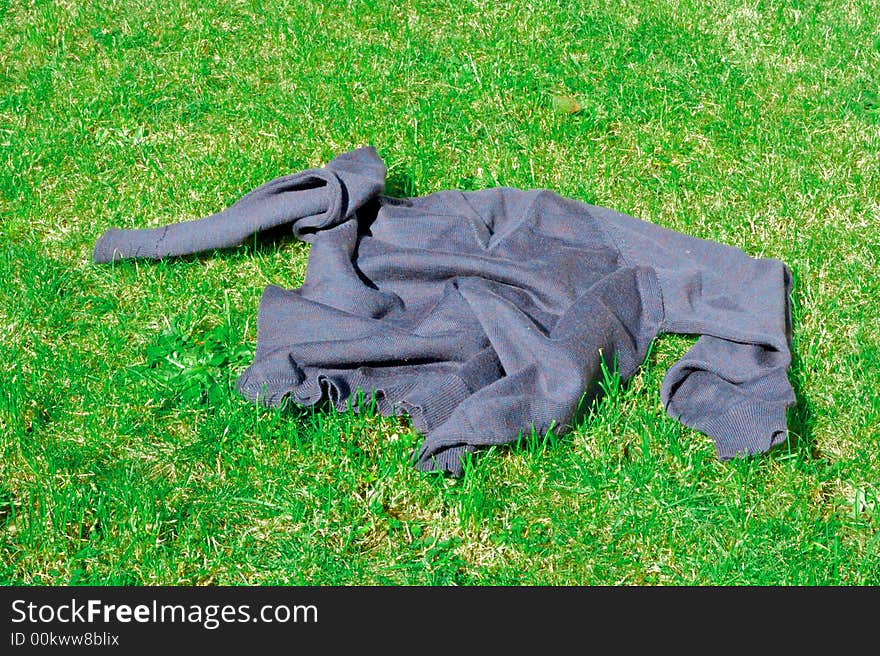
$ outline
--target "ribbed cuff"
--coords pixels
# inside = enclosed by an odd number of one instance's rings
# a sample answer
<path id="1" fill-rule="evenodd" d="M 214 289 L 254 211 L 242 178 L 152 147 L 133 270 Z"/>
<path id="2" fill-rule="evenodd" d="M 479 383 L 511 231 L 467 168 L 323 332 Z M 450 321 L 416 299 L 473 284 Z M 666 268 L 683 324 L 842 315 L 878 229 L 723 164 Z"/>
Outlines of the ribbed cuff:
<path id="1" fill-rule="evenodd" d="M 167 228 L 127 230 L 110 228 L 99 238 L 94 247 L 93 254 L 93 263 L 98 264 L 107 263 L 126 258 L 156 258 L 158 249 Z"/>
<path id="2" fill-rule="evenodd" d="M 786 412 L 787 404 L 783 401 L 778 402 L 747 400 L 718 415 L 712 416 L 699 422 L 695 428 L 714 438 L 718 459 L 729 460 L 737 456 L 753 455 L 764 452 L 786 440 L 787 435 Z"/>

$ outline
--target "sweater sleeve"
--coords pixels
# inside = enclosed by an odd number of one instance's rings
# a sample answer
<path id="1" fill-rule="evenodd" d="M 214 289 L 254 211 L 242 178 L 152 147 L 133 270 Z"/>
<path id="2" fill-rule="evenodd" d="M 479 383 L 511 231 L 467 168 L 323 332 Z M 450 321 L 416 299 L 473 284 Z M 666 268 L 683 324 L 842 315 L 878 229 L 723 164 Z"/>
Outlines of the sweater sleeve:
<path id="1" fill-rule="evenodd" d="M 667 371 L 660 394 L 667 414 L 712 437 L 721 460 L 764 452 L 787 439 L 786 410 L 796 402 L 787 374 L 791 359 L 789 294 L 791 290 L 791 272 L 781 261 L 770 258 L 754 258 L 733 247 L 684 235 L 605 208 L 591 208 L 628 263 L 653 267 L 658 277 L 664 312 L 661 332 L 701 335 L 691 349 Z"/>
<path id="2" fill-rule="evenodd" d="M 311 233 L 340 224 L 351 216 L 358 208 L 384 189 L 386 169 L 373 147 L 364 147 L 341 154 L 322 168 L 311 169 L 274 179 L 247 194 L 229 208 L 204 218 L 155 228 L 123 230 L 110 228 L 96 242 L 93 252 L 94 263 L 104 263 L 126 258 L 149 258 L 158 259 L 241 245 L 254 235 L 270 229 L 288 226 L 299 239 L 308 240 Z"/>

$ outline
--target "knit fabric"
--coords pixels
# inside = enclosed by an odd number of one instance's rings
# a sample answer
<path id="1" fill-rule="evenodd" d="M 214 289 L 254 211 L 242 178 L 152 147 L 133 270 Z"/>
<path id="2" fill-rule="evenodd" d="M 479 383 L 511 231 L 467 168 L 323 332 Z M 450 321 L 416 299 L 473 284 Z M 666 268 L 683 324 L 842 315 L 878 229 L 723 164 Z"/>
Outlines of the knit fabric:
<path id="1" fill-rule="evenodd" d="M 632 217 L 545 191 L 502 187 L 468 192 L 449 190 L 409 199 L 383 195 L 386 167 L 371 146 L 340 154 L 325 166 L 272 180 L 225 210 L 205 218 L 152 229 L 107 231 L 94 245 L 95 264 L 126 258 L 161 258 L 241 245 L 260 231 L 287 229 L 311 246 L 305 280 L 297 290 L 268 285 L 259 304 L 255 359 L 237 382 L 243 396 L 271 407 L 289 400 L 308 406 L 328 399 L 338 410 L 358 403 L 358 388 L 384 415 L 407 413 L 425 439 L 413 456 L 417 468 L 462 474 L 462 455 L 484 446 L 508 443 L 533 432 L 566 432 L 597 392 L 603 364 L 629 379 L 641 364 L 654 337 L 662 332 L 700 335 L 695 344 L 666 374 L 660 396 L 669 415 L 713 438 L 720 459 L 764 452 L 786 438 L 786 410 L 795 400 L 787 375 L 790 360 L 789 270 L 780 260 L 750 257 L 737 248 L 684 235 Z"/>

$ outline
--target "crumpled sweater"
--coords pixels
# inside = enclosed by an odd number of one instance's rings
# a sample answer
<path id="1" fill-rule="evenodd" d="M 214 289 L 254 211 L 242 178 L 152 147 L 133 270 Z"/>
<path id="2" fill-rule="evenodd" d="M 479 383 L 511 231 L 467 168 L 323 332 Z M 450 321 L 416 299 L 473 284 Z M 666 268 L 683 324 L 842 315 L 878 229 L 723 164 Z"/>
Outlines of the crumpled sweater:
<path id="1" fill-rule="evenodd" d="M 509 443 L 525 435 L 568 431 L 597 389 L 603 367 L 616 368 L 624 382 L 637 371 L 654 337 L 663 332 L 700 335 L 690 350 L 666 372 L 660 393 L 668 415 L 712 437 L 721 460 L 764 452 L 786 439 L 786 410 L 796 399 L 786 374 L 790 364 L 790 270 L 778 259 L 750 257 L 737 248 L 681 234 L 606 208 L 591 205 L 548 191 L 501 187 L 474 191 L 447 190 L 408 199 L 383 195 L 386 168 L 373 147 L 342 153 L 324 166 L 277 178 L 254 190 L 222 212 L 197 220 L 144 230 L 107 230 L 94 247 L 95 264 L 126 258 L 162 258 L 239 245 L 263 231 L 288 229 L 311 247 L 304 282 L 297 290 L 268 285 L 259 304 L 255 358 L 237 382 L 246 398 L 274 407 L 290 401 L 309 406 L 328 399 L 339 410 L 369 398 L 384 415 L 407 413 L 425 440 L 412 456 L 417 468 L 462 475 L 462 455 L 485 446 Z"/>

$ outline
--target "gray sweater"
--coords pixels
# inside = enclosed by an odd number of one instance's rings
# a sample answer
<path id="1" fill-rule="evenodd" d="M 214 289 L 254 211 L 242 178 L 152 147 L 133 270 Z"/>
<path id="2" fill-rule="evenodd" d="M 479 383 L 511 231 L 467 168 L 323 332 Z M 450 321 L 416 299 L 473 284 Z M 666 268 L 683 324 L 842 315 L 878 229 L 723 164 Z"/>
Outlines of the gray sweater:
<path id="1" fill-rule="evenodd" d="M 413 457 L 417 468 L 462 474 L 461 455 L 481 447 L 512 442 L 523 434 L 567 431 L 598 388 L 602 365 L 617 366 L 623 381 L 634 375 L 654 337 L 663 332 L 701 335 L 694 345 L 665 375 L 660 396 L 669 415 L 713 438 L 720 459 L 763 452 L 786 439 L 786 410 L 795 400 L 787 375 L 790 359 L 789 270 L 780 260 L 750 257 L 737 248 L 687 236 L 629 216 L 542 190 L 495 188 L 471 192 L 443 191 L 404 200 L 383 195 L 386 167 L 371 146 L 341 154 L 324 166 L 273 180 L 251 192 L 225 210 L 205 218 L 152 229 L 107 231 L 96 243 L 93 257 L 96 264 L 134 256 L 154 259 L 240 245 L 257 233 L 286 226 L 311 247 L 304 283 L 297 290 L 268 285 L 259 304 L 255 360 L 239 379 L 239 391 L 249 399 L 277 407 L 287 399 L 309 406 L 327 398 L 338 409 L 357 404 L 359 388 L 385 414 L 407 414 L 425 439 Z"/>

